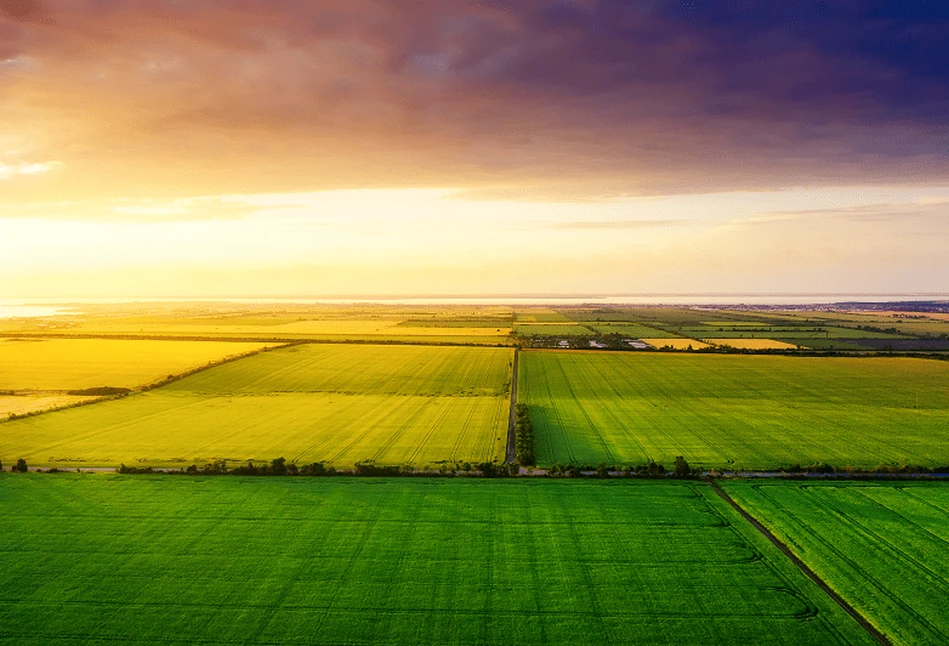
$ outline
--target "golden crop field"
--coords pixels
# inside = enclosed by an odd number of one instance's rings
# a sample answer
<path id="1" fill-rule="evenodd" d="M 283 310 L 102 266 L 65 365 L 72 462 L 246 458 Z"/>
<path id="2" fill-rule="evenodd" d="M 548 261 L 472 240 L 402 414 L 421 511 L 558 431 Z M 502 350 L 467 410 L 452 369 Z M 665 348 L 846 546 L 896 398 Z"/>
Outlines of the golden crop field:
<path id="1" fill-rule="evenodd" d="M 512 333 L 513 315 L 509 309 L 494 307 L 363 305 L 345 305 L 222 303 L 152 303 L 148 304 L 113 304 L 81 307 L 70 314 L 45 318 L 0 320 L 0 334 L 28 334 L 41 336 L 90 335 L 106 337 L 146 335 L 182 339 L 228 339 L 356 341 L 395 341 L 409 343 L 496 344 L 509 342 L 507 338 Z"/>
<path id="2" fill-rule="evenodd" d="M 643 338 L 642 341 L 657 348 L 669 346 L 676 350 L 686 350 L 691 346 L 693 350 L 703 349 L 709 347 L 708 344 L 698 340 L 689 338 Z"/>
<path id="3" fill-rule="evenodd" d="M 20 394 L 16 395 L 0 395 L 0 419 L 6 416 L 20 415 L 67 406 L 95 399 L 95 397 L 74 396 L 57 394 Z"/>
<path id="4" fill-rule="evenodd" d="M 116 400 L 4 423 L 0 441 L 0 460 L 12 461 L 23 456 L 32 465 L 180 465 L 225 459 L 233 462 L 268 461 L 281 456 L 301 464 L 322 461 L 337 467 L 350 467 L 360 461 L 422 467 L 452 460 L 476 462 L 503 460 L 510 403 L 509 390 L 514 351 L 504 348 L 313 344 L 279 349 L 218 366 L 157 389 Z"/>
<path id="5" fill-rule="evenodd" d="M 66 391 L 105 386 L 124 388 L 132 388 L 158 381 L 172 374 L 177 374 L 234 356 L 266 348 L 269 344 L 228 342 L 192 341 L 84 339 L 0 339 L 0 391 Z"/>
<path id="6" fill-rule="evenodd" d="M 801 347 L 795 344 L 764 338 L 718 338 L 711 340 L 705 340 L 716 345 L 726 346 L 737 349 L 750 349 L 754 350 L 769 349 L 796 349 Z"/>

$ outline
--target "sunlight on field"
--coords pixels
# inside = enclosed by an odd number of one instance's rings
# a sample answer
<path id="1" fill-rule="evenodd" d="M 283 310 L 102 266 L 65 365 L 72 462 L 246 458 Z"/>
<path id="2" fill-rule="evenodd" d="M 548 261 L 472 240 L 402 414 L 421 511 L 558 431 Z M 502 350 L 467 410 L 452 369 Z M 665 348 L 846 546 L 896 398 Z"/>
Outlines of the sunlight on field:
<path id="1" fill-rule="evenodd" d="M 268 344 L 223 342 L 83 339 L 0 339 L 0 390 L 75 390 L 102 386 L 132 388 L 158 381 L 170 375 L 179 373 L 230 357 L 265 348 Z"/>
<path id="2" fill-rule="evenodd" d="M 439 327 L 405 326 L 400 325 L 386 327 L 379 333 L 384 336 L 399 337 L 432 337 L 435 341 L 440 337 L 498 337 L 502 338 L 511 334 L 513 328 L 509 327 Z"/>
<path id="3" fill-rule="evenodd" d="M 503 460 L 505 450 L 513 350 L 497 348 L 316 344 L 278 349 L 215 367 L 152 391 L 108 402 L 5 423 L 0 438 L 0 460 L 24 457 L 32 464 L 117 466 L 121 464 L 178 466 L 224 459 L 234 462 L 268 461 L 280 456 L 302 463 L 323 461 L 338 467 L 351 467 L 358 461 L 373 460 L 380 464 L 425 466 L 452 460 L 477 462 Z"/>
<path id="4" fill-rule="evenodd" d="M 0 395 L 0 418 L 10 415 L 20 415 L 57 408 L 95 399 L 95 397 L 72 396 L 66 395 L 31 395 Z"/>
<path id="5" fill-rule="evenodd" d="M 109 337 L 131 337 L 143 335 L 185 340 L 297 340 L 362 341 L 367 340 L 423 343 L 428 339 L 435 343 L 485 344 L 506 343 L 512 331 L 513 315 L 509 309 L 492 306 L 477 307 L 452 305 L 411 307 L 398 305 L 338 305 L 212 302 L 208 303 L 142 303 L 91 305 L 74 309 L 68 316 L 27 319 L 0 319 L 0 334 L 27 334 L 41 336 L 86 335 Z M 555 313 L 548 312 L 557 320 L 567 320 Z"/>
<path id="6" fill-rule="evenodd" d="M 798 349 L 800 346 L 790 343 L 770 339 L 748 338 L 717 338 L 712 340 L 706 339 L 710 344 L 725 346 L 737 349 L 751 349 L 755 350 L 768 349 Z"/>
<path id="7" fill-rule="evenodd" d="M 702 349 L 710 346 L 698 340 L 687 338 L 661 338 L 651 337 L 640 339 L 644 342 L 657 348 L 670 347 L 676 350 L 686 350 L 690 347 L 694 350 Z"/>

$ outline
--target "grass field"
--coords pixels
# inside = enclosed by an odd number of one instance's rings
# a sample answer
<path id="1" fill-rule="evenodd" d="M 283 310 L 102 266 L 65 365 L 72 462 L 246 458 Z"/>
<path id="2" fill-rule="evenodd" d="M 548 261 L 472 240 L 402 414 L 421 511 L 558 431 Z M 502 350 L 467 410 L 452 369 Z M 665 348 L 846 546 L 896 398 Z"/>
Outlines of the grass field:
<path id="1" fill-rule="evenodd" d="M 899 484 L 855 483 L 762 484 L 737 482 L 724 485 L 733 498 L 774 532 L 844 597 L 896 644 L 949 644 L 949 510 L 949 488 L 942 483 L 903 483 Z"/>
<path id="2" fill-rule="evenodd" d="M 419 467 L 449 460 L 480 462 L 503 458 L 506 442 L 512 350 L 497 348 L 327 345 L 296 346 L 263 353 L 199 373 L 156 390 L 118 400 L 5 423 L 0 436 L 0 460 L 9 461 L 22 457 L 34 465 L 180 465 L 224 459 L 234 462 L 270 460 L 281 456 L 300 463 L 323 461 L 338 467 L 351 467 L 356 461 L 373 460 L 380 464 L 411 464 Z"/>
<path id="3" fill-rule="evenodd" d="M 171 374 L 179 373 L 233 356 L 265 348 L 267 344 L 226 342 L 81 339 L 0 339 L 0 390 L 75 390 L 103 386 L 132 388 L 160 380 Z"/>
<path id="4" fill-rule="evenodd" d="M 722 468 L 765 469 L 824 461 L 836 466 L 874 467 L 883 462 L 935 466 L 949 464 L 949 392 L 949 362 L 900 358 L 849 358 L 533 351 L 521 353 L 518 400 L 529 405 L 535 428 L 537 464 L 567 463 L 584 464 L 637 464 L 653 459 L 668 464 L 681 454 L 694 466 Z"/>
<path id="5" fill-rule="evenodd" d="M 690 483 L 266 478 L 262 479 L 2 474 L 0 478 L 0 572 L 0 644 L 84 643 L 549 644 L 870 644 L 867 635 L 705 485 Z"/>

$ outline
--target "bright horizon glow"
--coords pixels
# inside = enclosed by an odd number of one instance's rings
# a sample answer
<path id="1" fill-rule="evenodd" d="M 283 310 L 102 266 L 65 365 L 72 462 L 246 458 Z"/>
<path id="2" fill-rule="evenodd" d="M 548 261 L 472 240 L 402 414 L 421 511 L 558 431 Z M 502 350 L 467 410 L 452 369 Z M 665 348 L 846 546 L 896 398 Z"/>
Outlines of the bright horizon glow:
<path id="1" fill-rule="evenodd" d="M 941 56 L 946 39 L 938 7 L 805 3 L 776 9 L 766 3 L 616 3 L 603 0 L 407 3 L 361 0 L 269 3 L 259 0 L 125 3 L 51 0 L 0 4 L 0 299 L 388 295 L 420 294 L 845 293 L 940 293 L 949 283 L 949 73 Z"/>
<path id="2" fill-rule="evenodd" d="M 19 217 L 0 218 L 0 272 L 4 276 L 1 296 L 8 298 L 299 296 L 441 294 L 801 293 L 852 293 L 939 292 L 947 283 L 945 274 L 932 274 L 926 267 L 944 265 L 944 241 L 949 235 L 949 188 L 922 189 L 867 187 L 663 196 L 580 202 L 553 202 L 468 199 L 462 191 L 447 189 L 375 189 L 278 194 L 232 195 L 171 200 L 112 200 L 28 206 Z M 880 237 L 880 229 L 898 227 L 896 237 Z M 876 275 L 875 266 L 889 264 L 889 276 Z"/>

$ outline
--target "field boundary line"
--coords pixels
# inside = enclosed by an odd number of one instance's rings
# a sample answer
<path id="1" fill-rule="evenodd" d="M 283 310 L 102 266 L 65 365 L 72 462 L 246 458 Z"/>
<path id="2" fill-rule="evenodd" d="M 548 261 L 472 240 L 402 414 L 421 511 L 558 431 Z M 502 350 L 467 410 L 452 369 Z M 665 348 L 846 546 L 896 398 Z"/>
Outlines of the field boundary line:
<path id="1" fill-rule="evenodd" d="M 514 464 L 516 461 L 516 439 L 515 435 L 516 417 L 516 409 L 518 386 L 518 368 L 519 348 L 515 346 L 514 351 L 512 368 L 510 406 L 507 437 L 506 464 Z"/>
<path id="2" fill-rule="evenodd" d="M 893 646 L 892 642 L 842 597 L 836 592 L 815 572 L 802 560 L 793 553 L 788 546 L 779 539 L 769 530 L 742 507 L 713 480 L 709 483 L 717 495 L 734 509 L 753 527 L 778 549 L 782 553 L 804 574 L 811 580 L 842 609 L 855 620 L 871 637 L 884 646 Z"/>
<path id="3" fill-rule="evenodd" d="M 258 337 L 198 335 L 141 334 L 77 333 L 30 332 L 0 332 L 0 338 L 55 339 L 143 340 L 168 341 L 198 341 L 252 343 L 305 344 L 329 344 L 420 346 L 490 348 L 510 348 L 514 346 L 504 342 L 507 337 L 497 335 L 498 343 L 472 343 L 431 339 L 424 336 L 419 336 L 420 341 L 387 338 L 371 339 L 356 339 L 346 338 L 334 339 L 305 337 Z"/>

